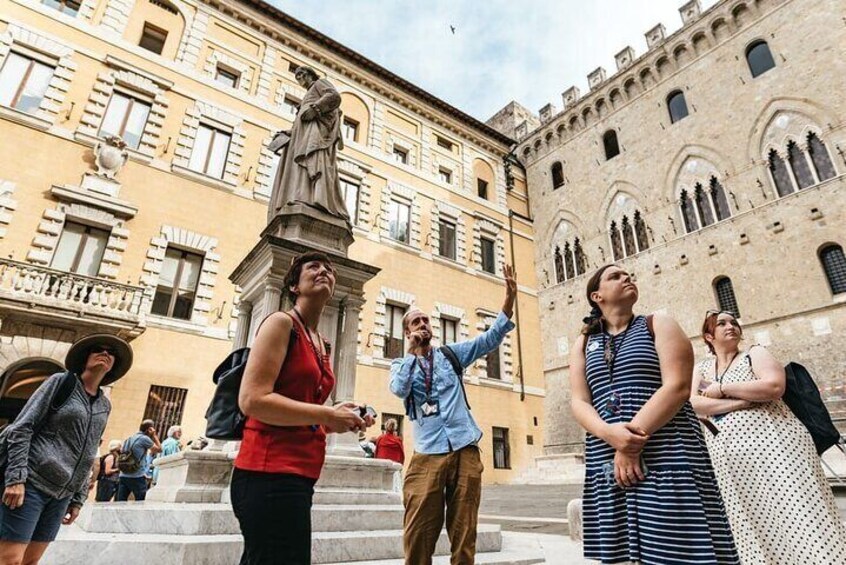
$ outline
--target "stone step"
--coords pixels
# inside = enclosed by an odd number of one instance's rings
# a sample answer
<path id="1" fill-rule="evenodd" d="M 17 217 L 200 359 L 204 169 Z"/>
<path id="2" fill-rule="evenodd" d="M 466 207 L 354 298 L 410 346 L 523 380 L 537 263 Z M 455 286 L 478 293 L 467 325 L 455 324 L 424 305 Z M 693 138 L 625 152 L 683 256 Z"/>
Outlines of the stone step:
<path id="1" fill-rule="evenodd" d="M 219 503 L 166 503 L 146 501 L 142 503 L 130 502 L 100 503 L 85 506 L 77 522 L 83 530 L 93 533 L 125 533 L 166 535 L 170 534 L 190 536 L 197 535 L 223 535 L 240 533 L 239 526 L 230 505 Z M 370 530 L 390 530 L 402 528 L 404 510 L 401 505 L 358 505 L 354 504 L 336 505 L 315 504 L 312 508 L 312 529 L 316 532 L 335 532 L 366 529 Z"/>
<path id="2" fill-rule="evenodd" d="M 325 504 L 329 505 L 336 504 L 382 505 L 396 504 L 402 505 L 402 497 L 401 493 L 392 491 L 373 489 L 374 490 L 358 489 L 330 488 L 315 489 L 313 504 Z"/>
<path id="3" fill-rule="evenodd" d="M 239 560 L 242 544 L 240 535 L 197 535 L 191 536 L 151 534 L 109 533 L 88 533 L 75 525 L 62 528 L 58 538 L 50 545 L 41 562 L 45 565 L 67 565 L 74 564 L 97 565 L 150 565 L 231 565 Z M 370 560 L 403 559 L 402 530 L 384 530 L 365 532 L 315 532 L 312 536 L 312 564 L 352 563 Z M 480 554 L 500 551 L 503 543 L 499 525 L 478 525 L 477 550 Z M 436 555 L 447 555 L 450 547 L 446 532 L 442 532 L 436 548 Z"/>
<path id="4" fill-rule="evenodd" d="M 483 553 L 477 553 L 475 557 L 475 565 L 530 565 L 547 563 L 542 555 L 527 556 L 526 552 L 505 550 L 501 552 Z M 387 559 L 389 560 L 346 562 L 347 563 L 339 562 L 326 565 L 405 565 L 405 559 Z M 435 557 L 432 561 L 433 565 L 450 565 L 450 556 L 445 555 Z"/>

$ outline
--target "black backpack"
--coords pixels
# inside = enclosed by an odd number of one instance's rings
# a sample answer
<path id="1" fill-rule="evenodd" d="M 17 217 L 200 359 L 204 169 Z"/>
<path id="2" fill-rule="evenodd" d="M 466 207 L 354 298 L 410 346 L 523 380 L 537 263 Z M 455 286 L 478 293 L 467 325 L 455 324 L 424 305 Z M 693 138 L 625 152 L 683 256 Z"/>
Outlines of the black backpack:
<path id="1" fill-rule="evenodd" d="M 815 383 L 808 370 L 800 364 L 791 361 L 785 366 L 786 384 L 783 400 L 799 420 L 803 423 L 810 433 L 817 451 L 820 456 L 831 447 L 841 442 L 841 436 L 834 424 Z"/>
<path id="2" fill-rule="evenodd" d="M 250 348 L 244 347 L 231 352 L 227 357 L 216 369 L 213 374 L 213 381 L 216 386 L 215 392 L 205 415 L 207 422 L 205 437 L 210 439 L 227 440 L 233 441 L 242 439 L 246 417 L 241 411 L 238 404 L 238 399 L 243 373 L 249 357 Z"/>
<path id="3" fill-rule="evenodd" d="M 447 346 L 444 345 L 438 348 L 441 352 L 448 360 L 452 366 L 460 385 L 467 409 L 471 410 L 463 380 L 463 374 L 464 370 L 457 356 L 453 350 Z M 406 414 L 411 421 L 416 420 L 416 405 L 414 400 L 413 391 L 405 398 L 404 403 Z M 416 356 L 409 373 L 413 375 L 417 364 Z"/>

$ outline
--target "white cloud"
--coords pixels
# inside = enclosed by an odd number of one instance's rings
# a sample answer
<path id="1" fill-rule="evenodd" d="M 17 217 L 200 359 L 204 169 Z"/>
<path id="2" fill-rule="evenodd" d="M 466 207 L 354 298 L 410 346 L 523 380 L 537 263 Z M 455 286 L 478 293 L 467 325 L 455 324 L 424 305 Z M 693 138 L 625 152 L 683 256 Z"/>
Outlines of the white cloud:
<path id="1" fill-rule="evenodd" d="M 677 9 L 684 0 L 534 0 L 519 2 L 512 0 L 430 0 L 425 2 L 406 0 L 381 1 L 369 0 L 270 0 L 280 9 L 475 117 L 485 120 L 513 99 L 535 112 L 549 101 L 561 108 L 560 93 L 573 84 L 587 92 L 586 75 L 600 65 L 611 75 L 615 72 L 614 54 L 630 44 L 640 56 L 646 49 L 643 34 L 658 23 L 665 23 L 668 35 L 682 25 Z M 716 0 L 704 0 L 703 9 L 713 4 Z M 450 25 L 457 27 L 453 35 Z"/>

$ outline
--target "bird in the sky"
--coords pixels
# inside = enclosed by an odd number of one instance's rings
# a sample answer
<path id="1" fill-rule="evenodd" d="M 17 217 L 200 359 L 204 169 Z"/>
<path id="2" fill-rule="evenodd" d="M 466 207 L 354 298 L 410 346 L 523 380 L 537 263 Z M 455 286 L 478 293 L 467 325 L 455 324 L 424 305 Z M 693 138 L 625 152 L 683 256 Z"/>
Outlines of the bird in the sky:
<path id="1" fill-rule="evenodd" d="M 455 26 L 451 25 L 449 26 L 452 33 L 453 34 L 455 34 L 456 29 Z"/>

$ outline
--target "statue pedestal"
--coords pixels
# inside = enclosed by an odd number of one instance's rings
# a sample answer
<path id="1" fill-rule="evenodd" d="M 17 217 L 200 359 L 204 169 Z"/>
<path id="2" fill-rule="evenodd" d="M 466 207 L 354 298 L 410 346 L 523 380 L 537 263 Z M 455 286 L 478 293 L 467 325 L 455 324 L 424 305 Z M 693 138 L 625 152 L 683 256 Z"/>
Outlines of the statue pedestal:
<path id="1" fill-rule="evenodd" d="M 146 500 L 161 502 L 215 503 L 228 499 L 228 491 L 232 470 L 233 452 L 188 450 L 156 460 L 155 463 L 159 471 L 157 484 L 147 493 Z"/>
<path id="2" fill-rule="evenodd" d="M 302 204 L 287 204 L 271 221 L 262 234 L 270 234 L 289 241 L 298 243 L 311 248 L 331 254 L 338 254 L 347 257 L 347 250 L 353 241 L 353 237 L 350 225 L 342 219 L 328 214 L 318 209 Z"/>

